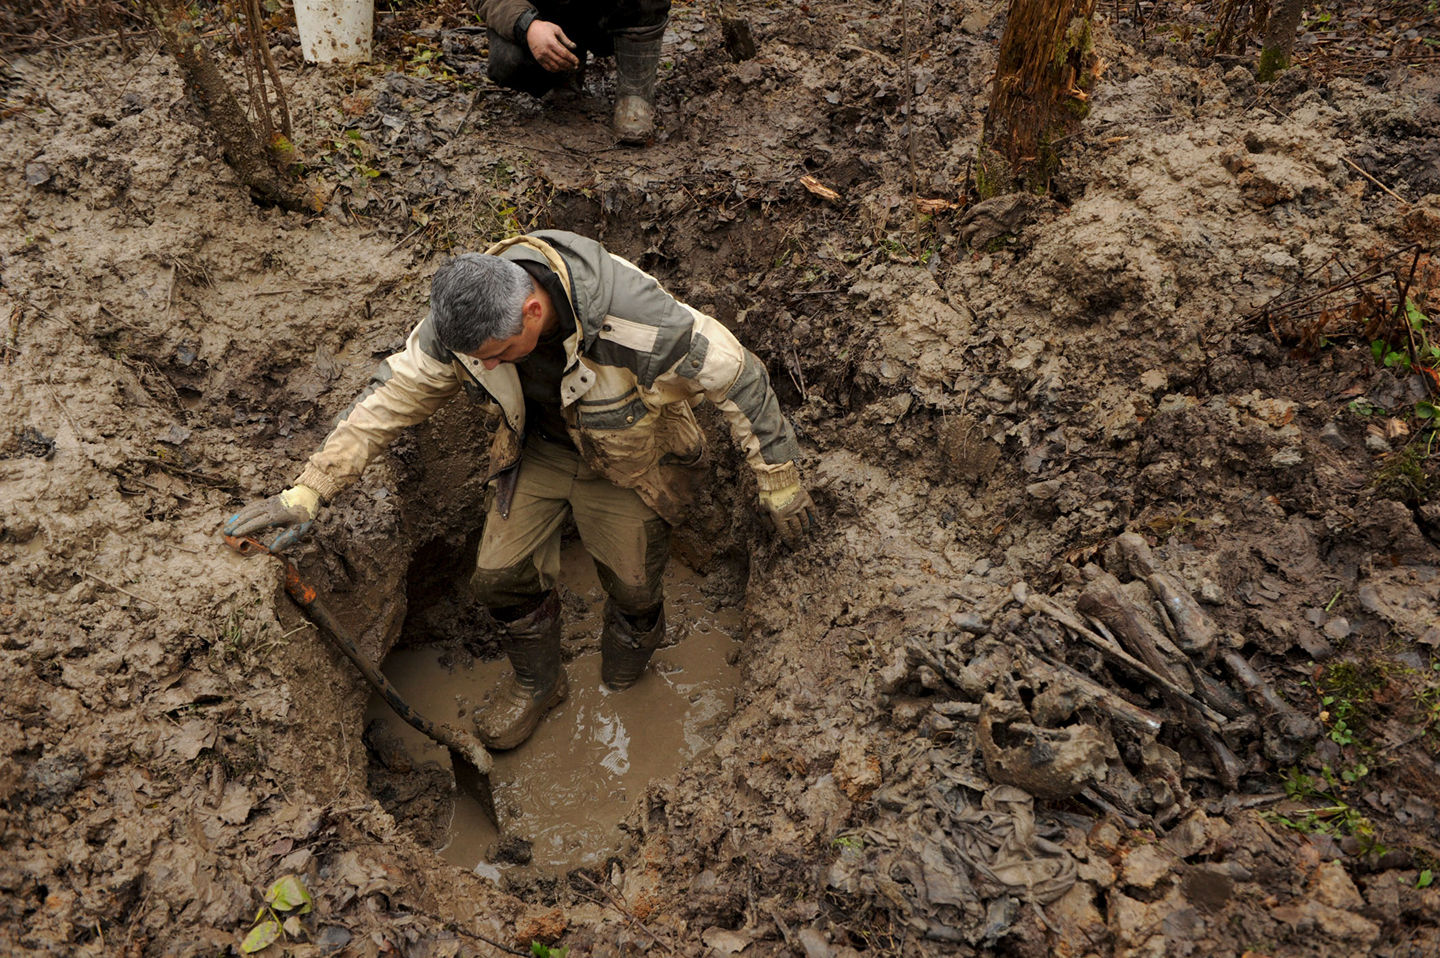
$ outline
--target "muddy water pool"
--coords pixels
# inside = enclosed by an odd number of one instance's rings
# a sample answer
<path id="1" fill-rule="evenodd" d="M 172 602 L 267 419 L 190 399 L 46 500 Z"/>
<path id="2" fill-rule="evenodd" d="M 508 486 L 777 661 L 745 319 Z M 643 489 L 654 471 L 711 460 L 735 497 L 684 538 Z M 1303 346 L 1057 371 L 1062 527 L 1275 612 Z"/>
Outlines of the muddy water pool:
<path id="1" fill-rule="evenodd" d="M 731 663 L 740 644 L 740 610 L 721 607 L 701 592 L 703 578 L 674 560 L 666 573 L 667 646 L 657 651 L 640 683 L 622 693 L 611 693 L 600 684 L 598 642 L 604 596 L 588 554 L 577 540 L 564 546 L 561 583 L 584 599 L 588 614 L 576 616 L 567 602 L 566 654 L 583 649 L 566 663 L 570 696 L 549 713 L 528 741 L 513 751 L 496 753 L 492 778 L 504 834 L 529 840 L 533 859 L 527 871 L 560 871 L 601 863 L 616 850 L 623 836 L 618 825 L 652 779 L 669 775 L 710 747 L 733 708 L 739 672 Z M 473 715 L 509 668 L 507 660 L 477 661 L 469 668 L 452 668 L 440 663 L 445 651 L 432 645 L 395 650 L 384 662 L 383 671 L 409 703 L 428 718 L 471 726 Z M 495 877 L 510 865 L 492 861 L 501 837 L 470 798 L 459 795 L 441 854 L 450 862 Z M 385 719 L 417 764 L 432 761 L 448 766 L 448 754 L 400 720 L 379 697 L 371 697 L 364 722 Z"/>

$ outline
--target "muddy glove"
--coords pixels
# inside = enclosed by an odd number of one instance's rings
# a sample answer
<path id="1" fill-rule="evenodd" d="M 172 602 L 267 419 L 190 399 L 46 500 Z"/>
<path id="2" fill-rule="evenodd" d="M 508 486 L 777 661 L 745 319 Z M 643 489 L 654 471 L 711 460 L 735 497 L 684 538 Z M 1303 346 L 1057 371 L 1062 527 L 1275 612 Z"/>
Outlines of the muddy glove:
<path id="1" fill-rule="evenodd" d="M 248 506 L 230 517 L 223 529 L 224 534 L 238 537 L 253 536 L 270 529 L 279 529 L 272 541 L 263 543 L 272 551 L 283 552 L 294 546 L 310 529 L 320 507 L 320 493 L 309 486 L 298 484 L 277 495 Z"/>
<path id="2" fill-rule="evenodd" d="M 812 500 L 798 481 L 793 484 L 777 490 L 759 490 L 759 503 L 776 529 L 787 544 L 795 548 L 814 522 L 814 506 Z"/>

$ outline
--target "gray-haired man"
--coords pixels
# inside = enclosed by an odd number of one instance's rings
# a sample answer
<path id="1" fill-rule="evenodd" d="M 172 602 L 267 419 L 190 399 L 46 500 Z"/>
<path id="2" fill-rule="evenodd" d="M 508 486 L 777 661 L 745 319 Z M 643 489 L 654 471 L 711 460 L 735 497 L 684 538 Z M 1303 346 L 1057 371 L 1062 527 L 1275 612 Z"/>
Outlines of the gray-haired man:
<path id="1" fill-rule="evenodd" d="M 814 509 L 796 468 L 797 445 L 760 362 L 718 321 L 675 300 L 648 274 L 589 239 L 561 231 L 543 231 L 498 243 L 483 254 L 465 254 L 445 263 L 432 280 L 431 313 L 412 331 L 402 352 L 386 360 L 290 489 L 240 511 L 225 525 L 227 535 L 251 535 L 271 528 L 282 547 L 303 536 L 323 500 L 331 498 L 357 479 L 370 459 L 404 428 L 426 418 L 462 389 L 476 400 L 496 403 L 502 415 L 489 450 L 489 477 L 495 487 L 471 584 L 503 628 L 502 643 L 514 669 L 475 723 L 490 748 L 511 749 L 528 738 L 543 714 L 568 694 L 560 656 L 560 610 L 557 595 L 561 527 L 571 513 L 608 596 L 602 635 L 602 680 L 615 691 L 634 685 L 665 634 L 662 577 L 670 549 L 670 528 L 684 517 L 705 441 L 690 408 L 706 397 L 724 413 L 756 476 L 761 506 L 788 542 L 795 542 L 810 524 Z"/>

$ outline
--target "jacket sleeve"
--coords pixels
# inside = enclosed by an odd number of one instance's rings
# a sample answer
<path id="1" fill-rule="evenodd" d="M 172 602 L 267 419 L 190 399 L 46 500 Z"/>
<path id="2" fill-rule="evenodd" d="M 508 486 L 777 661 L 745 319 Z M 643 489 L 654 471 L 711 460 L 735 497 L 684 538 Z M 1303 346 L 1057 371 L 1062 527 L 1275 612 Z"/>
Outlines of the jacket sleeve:
<path id="1" fill-rule="evenodd" d="M 711 400 L 726 418 L 736 443 L 742 448 L 762 490 L 782 489 L 800 482 L 796 461 L 799 451 L 793 429 L 782 413 L 763 363 L 716 319 L 682 304 L 693 320 L 688 350 L 657 385 L 681 388 Z"/>
<path id="2" fill-rule="evenodd" d="M 296 481 L 316 489 L 327 501 L 357 480 L 369 462 L 406 427 L 425 420 L 462 388 L 449 354 L 434 336 L 429 316 L 413 329 L 403 350 L 382 362 L 354 403 L 337 420 L 337 424 Z"/>
<path id="3" fill-rule="evenodd" d="M 488 27 L 519 44 L 525 44 L 525 36 L 516 36 L 516 28 L 522 17 L 536 8 L 526 0 L 482 0 L 479 4 L 479 14 Z M 525 19 L 533 20 L 533 16 Z"/>

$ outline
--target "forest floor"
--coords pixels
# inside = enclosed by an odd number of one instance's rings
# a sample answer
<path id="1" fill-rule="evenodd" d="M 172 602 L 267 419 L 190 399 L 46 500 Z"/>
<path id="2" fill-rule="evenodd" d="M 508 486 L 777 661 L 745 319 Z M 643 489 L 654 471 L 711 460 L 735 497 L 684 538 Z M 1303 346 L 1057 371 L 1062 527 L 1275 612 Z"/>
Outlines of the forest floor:
<path id="1" fill-rule="evenodd" d="M 268 887 L 295 874 L 315 898 L 266 955 L 490 955 L 546 941 L 578 955 L 1440 955 L 1440 491 L 1432 366 L 1440 288 L 1440 16 L 1423 1 L 1309 10 L 1294 69 L 1257 85 L 1254 44 L 1207 48 L 1220 3 L 1100 5 L 1096 44 L 1106 66 L 1049 192 L 980 199 L 973 164 L 1005 16 L 997 3 L 729 2 L 752 28 L 759 55 L 737 63 L 726 53 L 717 3 L 676 1 L 662 65 L 657 141 L 636 150 L 609 136 L 610 64 L 591 69 L 584 90 L 535 100 L 484 80 L 484 31 L 455 3 L 378 12 L 376 63 L 343 69 L 305 66 L 282 15 L 274 37 L 302 156 L 330 197 L 317 216 L 257 208 L 236 184 L 167 59 L 150 40 L 8 39 L 0 66 L 0 943 L 8 955 L 183 956 L 237 953 Z M 637 800 L 606 868 L 500 883 L 449 864 L 370 793 L 363 682 L 283 597 L 275 564 L 225 550 L 217 530 L 237 506 L 284 488 L 373 370 L 425 312 L 429 277 L 445 256 L 532 227 L 594 235 L 731 328 L 762 359 L 799 434 L 820 528 L 793 552 L 760 527 L 743 465 L 712 418 L 715 474 L 675 552 L 744 607 L 743 691 L 714 747 Z M 407 433 L 325 512 L 299 559 L 376 659 L 395 645 L 430 640 L 493 653 L 493 636 L 457 586 L 481 522 L 485 415 L 460 401 Z M 1206 701 L 1209 717 L 1124 663 L 1087 619 L 1104 593 L 1159 637 L 1174 681 Z M 1147 578 L 1181 592 L 1169 623 L 1148 597 Z"/>

